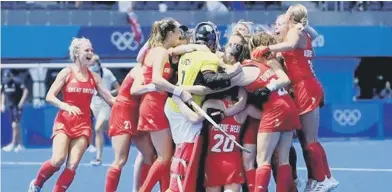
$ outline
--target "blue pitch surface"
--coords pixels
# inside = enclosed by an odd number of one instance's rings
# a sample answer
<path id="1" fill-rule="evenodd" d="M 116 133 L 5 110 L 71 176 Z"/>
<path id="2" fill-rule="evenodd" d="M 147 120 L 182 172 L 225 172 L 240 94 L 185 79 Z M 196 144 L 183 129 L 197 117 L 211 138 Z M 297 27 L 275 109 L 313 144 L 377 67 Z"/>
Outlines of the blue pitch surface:
<path id="1" fill-rule="evenodd" d="M 392 155 L 391 150 L 392 144 L 392 140 L 353 140 L 349 141 L 338 141 L 322 142 L 328 155 L 330 167 L 336 179 L 340 181 L 340 187 L 333 191 L 340 192 L 388 192 L 392 191 L 392 185 L 389 184 L 392 180 Z M 51 156 L 51 149 L 29 149 L 18 153 L 10 152 L 8 153 L 2 152 L 1 163 L 1 192 L 26 192 L 30 181 L 34 178 L 41 164 Z M 73 184 L 69 188 L 68 192 L 80 192 L 84 191 L 103 192 L 107 168 L 113 159 L 113 153 L 112 148 L 108 147 L 104 149 L 103 160 L 103 166 L 95 167 L 90 166 L 89 162 L 93 159 L 95 154 L 86 152 L 77 171 Z M 137 150 L 132 147 L 129 160 L 122 172 L 122 176 L 119 185 L 118 192 L 132 192 L 133 164 Z M 295 143 L 298 155 L 298 172 L 300 179 L 306 179 L 306 171 L 299 144 Z M 43 192 L 47 192 L 51 191 L 61 171 L 59 171 L 44 185 Z M 275 191 L 275 185 L 271 182 L 270 187 L 270 191 Z M 304 191 L 302 186 L 299 191 Z"/>

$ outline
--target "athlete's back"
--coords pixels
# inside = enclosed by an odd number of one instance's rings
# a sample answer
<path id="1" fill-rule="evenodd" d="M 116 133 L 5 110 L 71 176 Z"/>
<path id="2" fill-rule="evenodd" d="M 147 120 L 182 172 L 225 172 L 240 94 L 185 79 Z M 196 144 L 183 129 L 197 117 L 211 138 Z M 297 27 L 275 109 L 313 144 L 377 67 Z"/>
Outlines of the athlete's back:
<path id="1" fill-rule="evenodd" d="M 189 86 L 203 84 L 203 80 L 202 73 L 208 71 L 217 72 L 219 63 L 219 59 L 214 53 L 206 51 L 196 51 L 184 54 L 180 59 L 178 66 L 178 80 L 177 85 L 182 86 L 180 85 Z M 193 98 L 196 104 L 200 106 L 204 99 L 204 96 L 194 95 L 193 94 Z M 170 97 L 168 103 L 174 111 L 179 112 L 178 107 Z"/>

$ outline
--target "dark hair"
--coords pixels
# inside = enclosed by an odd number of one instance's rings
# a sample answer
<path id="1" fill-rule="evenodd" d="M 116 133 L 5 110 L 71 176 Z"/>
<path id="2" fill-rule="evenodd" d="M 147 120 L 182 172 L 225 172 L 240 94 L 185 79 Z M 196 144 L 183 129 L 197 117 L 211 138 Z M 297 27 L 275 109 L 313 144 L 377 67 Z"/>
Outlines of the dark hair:
<path id="1" fill-rule="evenodd" d="M 236 32 L 232 34 L 232 36 L 236 36 L 240 37 L 241 41 L 240 44 L 241 48 L 241 52 L 240 53 L 236 59 L 239 62 L 241 62 L 246 59 L 250 59 L 250 53 L 249 46 L 248 42 L 249 38 L 248 36 L 244 36 L 240 33 L 238 32 Z"/>
<path id="2" fill-rule="evenodd" d="M 158 21 L 155 21 L 153 25 L 152 24 L 152 28 L 148 42 L 151 48 L 152 47 L 156 47 L 162 45 L 163 41 L 167 38 L 168 32 L 173 31 L 174 31 L 177 26 L 175 20 L 170 18 L 169 18 Z"/>

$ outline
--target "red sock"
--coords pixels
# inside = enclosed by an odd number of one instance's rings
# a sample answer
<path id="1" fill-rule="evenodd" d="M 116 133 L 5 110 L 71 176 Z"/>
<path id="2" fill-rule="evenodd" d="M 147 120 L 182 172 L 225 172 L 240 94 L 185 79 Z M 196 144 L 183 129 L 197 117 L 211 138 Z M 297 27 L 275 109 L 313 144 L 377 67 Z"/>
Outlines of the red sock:
<path id="1" fill-rule="evenodd" d="M 161 179 L 164 173 L 168 166 L 169 165 L 165 164 L 159 160 L 156 160 L 151 167 L 151 168 L 147 176 L 145 181 L 141 187 L 139 191 L 146 192 L 150 192 L 158 181 Z"/>
<path id="2" fill-rule="evenodd" d="M 306 148 L 308 154 L 309 162 L 310 166 L 312 170 L 312 174 L 313 178 L 311 179 L 314 179 L 318 181 L 323 181 L 325 178 L 323 162 L 323 160 L 322 156 L 320 152 L 320 148 L 318 146 L 317 142 L 316 142 L 308 145 Z"/>
<path id="3" fill-rule="evenodd" d="M 67 168 L 65 168 L 61 175 L 59 177 L 57 181 L 55 186 L 54 187 L 53 192 L 65 192 L 71 184 L 73 180 L 75 175 L 75 171 L 73 171 Z"/>
<path id="4" fill-rule="evenodd" d="M 293 185 L 292 170 L 290 165 L 288 164 L 286 165 L 282 165 L 278 167 L 277 174 L 277 192 L 289 192 L 291 189 Z"/>
<path id="5" fill-rule="evenodd" d="M 256 171 L 255 169 L 252 169 L 245 172 L 245 174 L 247 183 L 248 191 L 250 192 L 254 192 L 255 187 L 255 183 Z"/>
<path id="6" fill-rule="evenodd" d="M 139 186 L 142 186 L 143 185 L 145 181 L 149 171 L 151 167 L 151 166 L 152 165 L 148 164 L 143 163 L 141 169 L 140 173 L 140 177 Z"/>
<path id="7" fill-rule="evenodd" d="M 59 167 L 55 167 L 51 164 L 49 160 L 45 162 L 44 163 L 41 167 L 36 178 L 35 185 L 41 188 L 42 188 L 43 184 L 56 172 L 61 168 Z"/>
<path id="8" fill-rule="evenodd" d="M 197 179 L 199 172 L 200 159 L 202 151 L 203 151 L 203 136 L 199 135 L 196 139 L 195 143 L 193 144 L 192 153 L 188 166 L 184 181 L 184 191 L 189 192 L 195 192 L 197 189 Z"/>
<path id="9" fill-rule="evenodd" d="M 170 166 L 166 166 L 164 170 L 162 170 L 163 174 L 162 172 L 162 177 L 160 181 L 159 180 L 160 184 L 160 190 L 161 192 L 165 192 L 168 188 L 169 190 L 170 180 Z"/>
<path id="10" fill-rule="evenodd" d="M 326 153 L 324 149 L 320 143 L 318 142 L 316 143 L 319 148 L 319 150 L 322 156 L 324 169 L 324 172 L 328 179 L 329 178 L 331 177 L 331 174 L 327 158 Z"/>
<path id="11" fill-rule="evenodd" d="M 270 181 L 271 175 L 271 165 L 264 165 L 256 169 L 255 185 L 255 189 L 254 192 L 267 192 L 268 188 L 268 185 Z"/>
<path id="12" fill-rule="evenodd" d="M 115 192 L 117 189 L 121 173 L 121 169 L 113 168 L 114 167 L 109 167 L 108 172 L 106 178 L 105 188 L 105 192 Z"/>

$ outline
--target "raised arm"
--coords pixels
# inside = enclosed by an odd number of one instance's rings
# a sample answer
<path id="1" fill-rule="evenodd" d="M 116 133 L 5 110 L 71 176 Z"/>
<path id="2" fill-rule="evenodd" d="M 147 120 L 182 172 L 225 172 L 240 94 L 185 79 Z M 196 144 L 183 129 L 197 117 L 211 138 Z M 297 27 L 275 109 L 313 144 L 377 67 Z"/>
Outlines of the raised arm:
<path id="1" fill-rule="evenodd" d="M 210 50 L 206 45 L 196 44 L 188 44 L 184 45 L 180 45 L 174 48 L 169 49 L 169 53 L 172 55 L 182 55 L 182 54 L 191 52 L 196 51 L 210 51 Z"/>
<path id="2" fill-rule="evenodd" d="M 313 41 L 314 40 L 319 36 L 319 35 L 317 31 L 312 27 L 308 25 L 306 25 L 304 29 L 304 31 L 308 33 Z"/>
<path id="3" fill-rule="evenodd" d="M 190 93 L 186 91 L 184 91 L 179 87 L 175 86 L 169 82 L 165 79 L 164 79 L 162 75 L 165 63 L 169 60 L 167 51 L 165 49 L 161 48 L 157 48 L 156 55 L 154 55 L 156 59 L 154 60 L 153 65 L 152 83 L 156 84 L 157 89 L 163 90 L 167 92 L 173 93 L 173 95 L 180 97 L 181 97 L 181 99 L 187 102 L 188 101 L 192 99 L 192 97 Z"/>
<path id="4" fill-rule="evenodd" d="M 103 83 L 102 79 L 97 73 L 93 72 L 91 73 L 93 73 L 96 84 L 96 89 L 97 91 L 102 97 L 106 102 L 108 105 L 112 106 L 115 101 L 115 96 L 114 98 L 108 89 L 107 89 Z"/>
<path id="5" fill-rule="evenodd" d="M 286 40 L 280 43 L 268 46 L 269 50 L 273 52 L 281 52 L 293 50 L 298 46 L 300 38 L 300 31 L 296 28 L 295 27 L 290 29 L 287 35 Z"/>
<path id="6" fill-rule="evenodd" d="M 224 114 L 225 112 L 225 116 L 231 116 L 237 114 L 245 109 L 245 108 L 247 104 L 247 92 L 244 88 L 240 87 L 239 89 L 238 98 L 239 100 L 232 106 L 226 109 L 225 108 Z"/>

